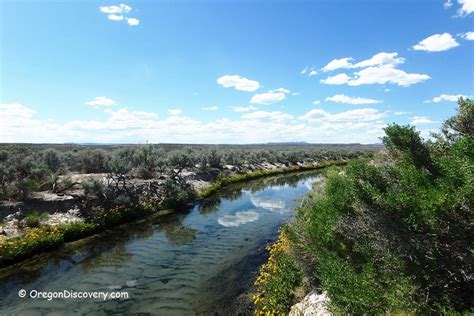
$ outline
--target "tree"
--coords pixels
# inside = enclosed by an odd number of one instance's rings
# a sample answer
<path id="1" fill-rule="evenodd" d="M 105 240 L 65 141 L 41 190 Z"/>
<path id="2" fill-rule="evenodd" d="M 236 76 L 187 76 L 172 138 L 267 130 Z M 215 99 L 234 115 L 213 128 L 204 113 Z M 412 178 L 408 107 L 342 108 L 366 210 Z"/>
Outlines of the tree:
<path id="1" fill-rule="evenodd" d="M 454 141 L 460 137 L 473 136 L 474 134 L 474 100 L 460 98 L 458 102 L 458 114 L 444 122 L 442 129 L 442 132 L 448 141 Z"/>
<path id="2" fill-rule="evenodd" d="M 382 138 L 383 143 L 389 152 L 394 157 L 398 157 L 400 156 L 407 160 L 418 168 L 424 168 L 429 171 L 433 175 L 438 175 L 438 170 L 432 160 L 428 147 L 422 140 L 419 134 L 413 126 L 402 126 L 395 124 L 393 124 L 383 129 L 387 135 Z"/>

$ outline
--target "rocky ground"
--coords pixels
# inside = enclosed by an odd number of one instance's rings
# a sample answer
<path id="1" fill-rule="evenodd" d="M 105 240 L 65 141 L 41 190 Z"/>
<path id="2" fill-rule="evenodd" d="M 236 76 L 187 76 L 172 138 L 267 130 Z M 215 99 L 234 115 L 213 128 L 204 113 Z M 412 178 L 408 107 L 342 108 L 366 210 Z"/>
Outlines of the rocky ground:
<path id="1" fill-rule="evenodd" d="M 289 316 L 329 316 L 333 314 L 326 308 L 329 302 L 329 298 L 325 292 L 320 292 L 313 290 L 303 298 L 303 300 L 296 304 L 292 306 L 290 311 Z"/>

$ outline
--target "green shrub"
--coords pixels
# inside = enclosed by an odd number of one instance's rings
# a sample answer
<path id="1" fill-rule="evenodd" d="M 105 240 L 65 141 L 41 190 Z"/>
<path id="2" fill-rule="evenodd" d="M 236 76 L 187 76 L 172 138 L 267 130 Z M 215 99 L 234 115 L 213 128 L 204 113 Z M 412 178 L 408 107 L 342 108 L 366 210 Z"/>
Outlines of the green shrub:
<path id="1" fill-rule="evenodd" d="M 334 312 L 345 314 L 383 314 L 393 312 L 431 314 L 467 312 L 473 309 L 472 288 L 468 276 L 474 273 L 472 251 L 472 226 L 474 210 L 474 150 L 473 119 L 474 103 L 470 100 L 460 100 L 459 114 L 445 123 L 446 130 L 432 142 L 424 142 L 414 128 L 407 126 L 390 125 L 385 130 L 387 135 L 382 139 L 390 156 L 371 163 L 360 161 L 351 162 L 343 172 L 328 173 L 324 193 L 316 196 L 299 208 L 294 223 L 290 226 L 289 235 L 293 244 L 313 266 L 308 267 L 312 279 L 328 293 Z"/>
<path id="2" fill-rule="evenodd" d="M 42 221 L 46 220 L 48 218 L 49 214 L 44 212 L 42 213 L 41 213 L 37 211 L 34 211 L 26 215 L 24 219 L 26 226 L 32 228 L 39 227 L 41 222 Z"/>

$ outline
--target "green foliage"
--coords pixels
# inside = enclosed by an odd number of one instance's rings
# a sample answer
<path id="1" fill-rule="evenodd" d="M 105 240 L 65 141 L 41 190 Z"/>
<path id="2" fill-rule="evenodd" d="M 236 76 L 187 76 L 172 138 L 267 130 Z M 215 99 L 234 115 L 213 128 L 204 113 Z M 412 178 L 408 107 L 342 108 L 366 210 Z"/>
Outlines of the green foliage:
<path id="1" fill-rule="evenodd" d="M 260 178 L 275 175 L 294 172 L 312 170 L 322 169 L 328 166 L 333 165 L 344 165 L 347 163 L 344 161 L 327 161 L 322 163 L 300 166 L 294 166 L 281 168 L 277 168 L 266 170 L 259 170 L 251 172 L 243 173 L 239 173 L 228 176 L 222 176 L 217 179 L 210 185 L 206 187 L 199 192 L 199 197 L 204 198 L 208 197 L 216 193 L 221 188 L 231 184 Z"/>
<path id="2" fill-rule="evenodd" d="M 94 222 L 74 222 L 52 226 L 37 226 L 33 228 L 26 228 L 22 236 L 0 241 L 0 267 L 2 267 L 31 257 L 36 254 L 46 251 L 57 249 L 66 242 L 74 241 L 97 233 L 105 229 L 141 218 L 147 215 L 151 214 L 151 209 L 144 207 L 129 208 L 117 207 L 116 208 L 106 211 Z M 35 217 L 41 217 L 41 215 L 35 215 Z"/>
<path id="3" fill-rule="evenodd" d="M 0 242 L 0 267 L 28 258 L 40 252 L 55 249 L 63 244 L 63 235 L 57 228 L 45 227 L 35 228 L 28 229 L 22 237 L 13 238 L 5 241 Z"/>
<path id="4" fill-rule="evenodd" d="M 268 262 L 260 267 L 259 275 L 255 281 L 256 293 L 253 297 L 253 302 L 255 306 L 255 315 L 282 315 L 286 313 L 292 304 L 296 287 L 300 285 L 302 281 L 302 273 L 297 266 L 289 248 L 289 242 L 285 234 L 282 232 L 279 237 L 279 240 L 267 248 L 270 254 Z"/>
<path id="5" fill-rule="evenodd" d="M 85 181 L 81 184 L 84 190 L 86 195 L 100 196 L 104 194 L 105 187 L 103 183 L 100 181 L 94 179 L 86 181 Z"/>
<path id="6" fill-rule="evenodd" d="M 474 240 L 472 230 L 474 198 L 474 137 L 472 128 L 474 103 L 470 100 L 460 100 L 458 114 L 444 124 L 450 128 L 434 142 L 424 142 L 413 127 L 394 125 L 387 127 L 383 141 L 388 151 L 390 163 L 375 160 L 370 163 L 359 161 L 351 162 L 343 172 L 328 173 L 324 194 L 315 197 L 298 210 L 295 221 L 291 226 L 289 235 L 294 246 L 298 248 L 307 262 L 313 263 L 309 268 L 314 280 L 327 291 L 332 303 L 332 309 L 337 313 L 376 314 L 395 312 L 438 313 L 470 311 L 473 307 L 471 298 L 472 290 L 468 276 L 473 274 L 472 244 Z"/>
<path id="7" fill-rule="evenodd" d="M 41 222 L 42 221 L 46 220 L 48 217 L 49 216 L 48 213 L 39 213 L 38 211 L 34 211 L 26 215 L 24 219 L 26 226 L 33 228 L 35 227 L 39 227 Z"/>

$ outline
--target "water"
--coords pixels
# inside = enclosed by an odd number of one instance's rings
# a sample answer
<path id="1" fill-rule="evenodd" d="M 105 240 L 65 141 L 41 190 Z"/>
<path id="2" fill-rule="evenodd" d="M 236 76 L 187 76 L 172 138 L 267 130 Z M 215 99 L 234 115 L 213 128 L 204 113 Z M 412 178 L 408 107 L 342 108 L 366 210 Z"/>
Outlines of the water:
<path id="1" fill-rule="evenodd" d="M 279 227 L 294 216 L 294 208 L 308 192 L 313 182 L 322 180 L 318 173 L 311 172 L 283 176 L 254 181 L 227 189 L 217 196 L 196 205 L 185 213 L 164 214 L 119 227 L 97 236 L 69 244 L 58 251 L 38 256 L 24 263 L 0 271 L 0 314 L 4 315 L 108 315 L 112 314 L 143 315 L 247 314 L 251 314 L 250 293 L 258 267 L 266 258 L 265 245 L 277 238 Z M 29 296 L 31 290 L 44 291 L 81 291 L 113 292 L 120 291 L 128 293 L 128 299 L 51 299 L 19 298 L 18 291 L 24 288 Z"/>

